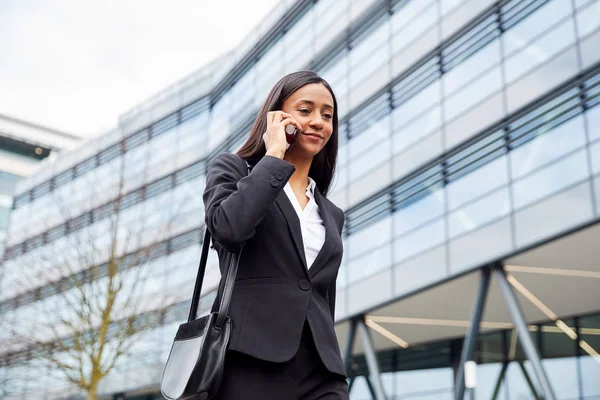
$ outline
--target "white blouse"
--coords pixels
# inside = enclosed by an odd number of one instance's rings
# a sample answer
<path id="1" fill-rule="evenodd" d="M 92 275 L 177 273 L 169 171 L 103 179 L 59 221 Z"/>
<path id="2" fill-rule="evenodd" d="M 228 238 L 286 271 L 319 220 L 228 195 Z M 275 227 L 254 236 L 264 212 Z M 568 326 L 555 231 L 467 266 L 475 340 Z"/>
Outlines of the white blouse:
<path id="1" fill-rule="evenodd" d="M 298 216 L 300 223 L 304 248 L 305 256 L 308 268 L 311 267 L 323 245 L 325 240 L 325 228 L 320 214 L 319 209 L 314 197 L 314 192 L 316 185 L 313 179 L 309 177 L 309 184 L 306 190 L 306 196 L 310 199 L 303 211 L 289 183 L 286 183 L 284 190 L 295 210 Z"/>

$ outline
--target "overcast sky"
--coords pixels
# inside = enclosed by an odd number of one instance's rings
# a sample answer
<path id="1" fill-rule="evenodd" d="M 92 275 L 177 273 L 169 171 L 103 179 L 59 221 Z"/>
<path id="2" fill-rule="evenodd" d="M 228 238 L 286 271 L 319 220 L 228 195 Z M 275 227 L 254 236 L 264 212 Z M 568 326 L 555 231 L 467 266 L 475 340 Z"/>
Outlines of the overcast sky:
<path id="1" fill-rule="evenodd" d="M 238 45 L 275 5 L 277 0 L 81 0 L 0 0 L 0 114 L 8 115 L 87 137 L 98 135 L 116 126 L 118 116 L 145 100 L 155 93 L 193 72 L 214 58 Z"/>

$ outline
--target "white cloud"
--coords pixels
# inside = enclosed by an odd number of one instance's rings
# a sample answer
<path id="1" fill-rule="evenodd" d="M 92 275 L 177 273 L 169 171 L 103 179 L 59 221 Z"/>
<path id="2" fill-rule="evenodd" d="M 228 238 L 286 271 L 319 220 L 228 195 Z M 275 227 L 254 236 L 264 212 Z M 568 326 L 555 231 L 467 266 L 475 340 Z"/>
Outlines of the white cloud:
<path id="1" fill-rule="evenodd" d="M 198 0 L 145 1 L 139 0 L 59 0 L 50 2 L 43 0 L 4 0 L 0 4 L 0 112 L 83 136 L 93 136 L 104 132 L 116 125 L 118 116 L 162 89 L 196 70 L 219 55 L 228 51 L 241 42 L 276 4 L 277 0 L 236 1 Z"/>

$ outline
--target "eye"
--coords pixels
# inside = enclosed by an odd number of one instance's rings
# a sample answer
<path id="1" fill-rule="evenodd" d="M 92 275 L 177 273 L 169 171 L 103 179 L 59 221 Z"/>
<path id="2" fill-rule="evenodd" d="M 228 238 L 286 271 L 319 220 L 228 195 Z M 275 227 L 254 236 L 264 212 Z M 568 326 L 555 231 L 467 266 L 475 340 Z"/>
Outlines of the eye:
<path id="1" fill-rule="evenodd" d="M 310 110 L 305 108 L 301 108 L 303 109 L 299 109 L 298 111 L 303 114 L 310 114 Z"/>
<path id="2" fill-rule="evenodd" d="M 327 119 L 331 119 L 332 117 L 332 115 L 330 114 L 323 114 L 323 117 Z"/>

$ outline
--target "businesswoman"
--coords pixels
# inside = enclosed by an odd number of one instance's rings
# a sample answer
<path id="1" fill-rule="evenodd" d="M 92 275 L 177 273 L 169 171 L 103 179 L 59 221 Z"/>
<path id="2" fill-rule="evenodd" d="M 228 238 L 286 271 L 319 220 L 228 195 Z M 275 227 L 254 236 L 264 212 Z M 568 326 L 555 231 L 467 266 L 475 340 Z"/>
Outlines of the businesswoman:
<path id="1" fill-rule="evenodd" d="M 335 95 L 327 82 L 313 72 L 302 71 L 287 75 L 275 84 L 259 112 L 245 144 L 236 154 L 221 154 L 208 166 L 204 196 L 207 226 L 214 239 L 222 272 L 226 266 L 230 253 L 242 250 L 229 313 L 232 320 L 232 330 L 222 385 L 215 399 L 280 399 L 348 399 L 348 388 L 345 378 L 345 372 L 334 330 L 336 280 L 342 257 L 341 233 L 344 219 L 343 212 L 326 197 L 335 169 L 338 146 L 338 111 Z M 284 129 L 291 124 L 301 132 L 288 150 Z"/>

